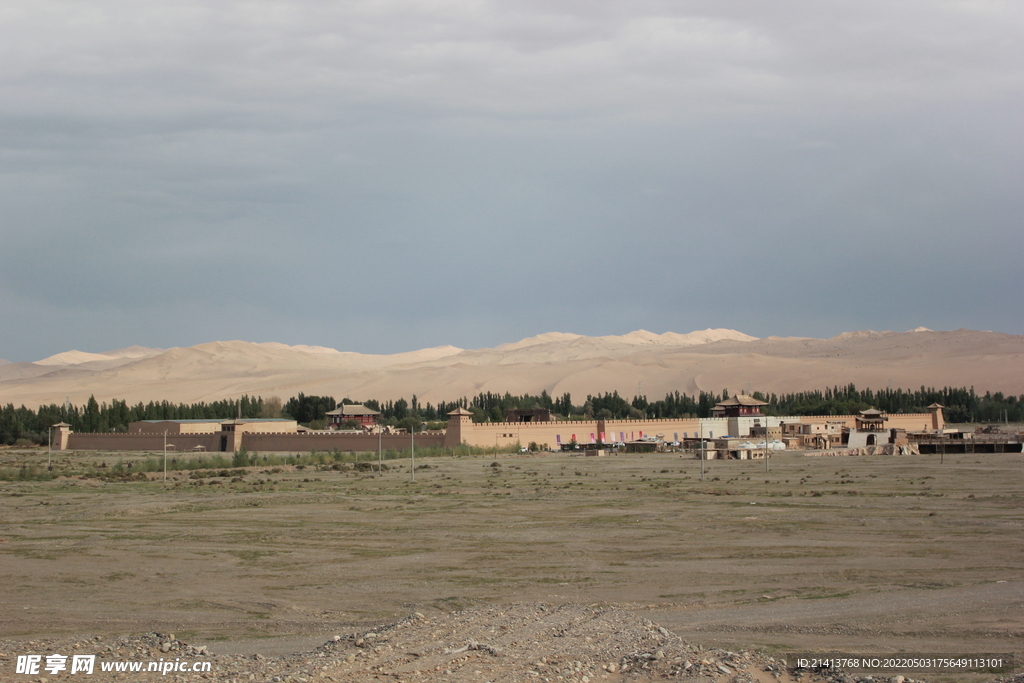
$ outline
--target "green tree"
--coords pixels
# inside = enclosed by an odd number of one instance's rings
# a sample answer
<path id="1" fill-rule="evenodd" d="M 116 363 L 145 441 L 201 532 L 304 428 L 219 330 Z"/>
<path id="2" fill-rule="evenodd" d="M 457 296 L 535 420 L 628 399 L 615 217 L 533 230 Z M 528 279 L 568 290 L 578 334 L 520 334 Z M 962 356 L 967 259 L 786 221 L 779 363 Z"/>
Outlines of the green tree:
<path id="1" fill-rule="evenodd" d="M 398 426 L 405 429 L 410 432 L 416 432 L 420 431 L 423 425 L 423 421 L 419 417 L 410 415 L 398 421 Z"/>
<path id="2" fill-rule="evenodd" d="M 99 405 L 94 396 L 90 395 L 85 408 L 84 415 L 84 431 L 90 432 L 94 432 L 98 431 L 101 422 L 100 409 Z"/>
<path id="3" fill-rule="evenodd" d="M 259 414 L 259 417 L 264 418 L 280 418 L 283 410 L 283 403 L 280 397 L 276 396 L 272 396 L 262 402 L 262 407 Z"/>
<path id="4" fill-rule="evenodd" d="M 327 412 L 335 409 L 337 405 L 333 397 L 307 396 L 300 392 L 297 397 L 290 398 L 283 408 L 283 412 L 301 424 L 308 425 L 314 421 L 325 422 Z"/>

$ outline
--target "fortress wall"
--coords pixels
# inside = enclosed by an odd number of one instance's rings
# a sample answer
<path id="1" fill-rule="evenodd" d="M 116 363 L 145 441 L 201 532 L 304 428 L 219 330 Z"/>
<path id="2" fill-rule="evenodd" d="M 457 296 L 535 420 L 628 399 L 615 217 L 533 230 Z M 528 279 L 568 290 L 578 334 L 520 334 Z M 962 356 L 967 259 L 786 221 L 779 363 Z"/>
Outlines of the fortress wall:
<path id="1" fill-rule="evenodd" d="M 605 442 L 634 440 L 644 436 L 663 434 L 667 440 L 684 439 L 686 435 L 710 438 L 727 435 L 729 427 L 727 418 L 685 418 L 681 419 L 637 420 L 594 420 L 551 422 L 513 422 L 493 423 L 449 422 L 447 445 L 451 447 L 460 443 L 482 447 L 504 446 L 518 443 L 524 447 L 531 442 L 545 444 L 554 449 L 561 443 L 569 443 L 575 434 L 576 443 L 586 444 L 599 440 L 603 431 Z"/>
<path id="2" fill-rule="evenodd" d="M 280 433 L 295 434 L 298 427 L 297 421 L 291 420 L 279 422 L 256 422 L 239 424 L 235 426 L 236 431 L 248 433 L 256 432 L 261 433 Z"/>
<path id="3" fill-rule="evenodd" d="M 518 443 L 525 447 L 531 442 L 546 444 L 551 448 L 556 448 L 560 437 L 562 443 L 569 443 L 574 433 L 578 443 L 590 443 L 590 433 L 598 434 L 597 421 L 473 423 L 467 420 L 461 423 L 449 424 L 447 445 L 451 446 L 463 443 L 473 446 L 484 447 L 506 446 Z"/>
<path id="4" fill-rule="evenodd" d="M 376 451 L 379 443 L 377 435 L 327 433 L 321 434 L 307 434 L 270 432 L 262 433 L 244 431 L 241 435 L 241 445 L 250 450 L 259 451 L 305 452 L 338 450 L 347 452 L 360 451 Z M 158 434 L 145 433 L 71 433 L 68 438 L 68 449 L 73 450 L 163 451 L 164 437 L 162 431 Z M 209 453 L 221 452 L 221 436 L 228 436 L 228 452 L 234 451 L 232 447 L 234 435 L 230 433 L 167 435 L 168 450 L 180 453 L 191 451 L 194 446 L 203 446 Z M 400 435 L 382 435 L 380 441 L 384 449 L 407 450 L 411 445 L 410 434 Z M 427 432 L 415 435 L 416 446 L 444 446 L 444 432 Z"/>
<path id="5" fill-rule="evenodd" d="M 701 435 L 701 422 L 705 423 L 703 434 L 707 435 L 709 428 L 707 423 L 711 423 L 710 429 L 717 434 L 724 434 L 725 424 L 719 426 L 719 419 L 681 418 L 677 419 L 633 420 L 608 420 L 600 421 L 599 425 L 606 434 L 606 441 L 628 441 L 635 440 L 643 436 L 652 436 L 663 433 L 665 441 L 679 440 Z"/>
<path id="6" fill-rule="evenodd" d="M 202 423 L 182 424 L 178 425 L 178 434 L 211 434 L 221 431 L 221 426 L 220 421 L 212 423 Z M 151 431 L 149 430 L 139 430 L 142 431 Z M 169 431 L 168 434 L 173 433 Z"/>
<path id="7" fill-rule="evenodd" d="M 162 451 L 164 447 L 164 436 L 162 432 L 160 434 L 142 433 L 69 433 L 67 450 L 113 450 Z M 179 453 L 191 451 L 195 446 L 201 446 L 210 452 L 220 451 L 220 439 L 218 434 L 168 434 L 167 438 L 168 450 Z"/>
<path id="8" fill-rule="evenodd" d="M 787 422 L 797 422 L 805 424 L 809 423 L 828 422 L 842 422 L 844 426 L 853 429 L 855 425 L 856 418 L 860 416 L 850 415 L 829 415 L 827 416 L 796 416 L 782 418 Z"/>
<path id="9" fill-rule="evenodd" d="M 684 418 L 651 420 L 596 420 L 553 422 L 529 422 L 473 423 L 467 419 L 450 421 L 447 432 L 427 432 L 416 436 L 416 445 L 453 447 L 463 443 L 482 447 L 509 446 L 517 443 L 523 446 L 533 442 L 557 449 L 559 443 L 569 443 L 574 437 L 578 443 L 588 444 L 600 439 L 603 432 L 605 442 L 634 440 L 644 436 L 663 434 L 668 441 L 686 438 L 719 438 L 730 433 L 730 418 Z M 260 432 L 244 430 L 234 433 L 168 434 L 168 445 L 173 444 L 175 452 L 186 452 L 199 445 L 211 452 L 221 451 L 221 436 L 228 436 L 227 451 L 233 451 L 236 444 L 257 451 L 301 452 L 338 450 L 348 452 L 377 450 L 379 442 L 385 449 L 406 450 L 410 447 L 410 435 L 383 435 L 380 440 L 373 434 Z M 163 450 L 163 430 L 157 433 L 68 434 L 67 448 L 74 450 Z M 885 427 L 916 431 L 933 429 L 932 413 L 889 415 Z M 836 416 L 800 416 L 768 418 L 767 422 L 775 426 L 781 421 L 806 423 L 840 421 L 854 429 L 858 415 Z"/>
<path id="10" fill-rule="evenodd" d="M 264 452 L 302 452 L 339 450 L 346 452 L 376 452 L 379 444 L 383 449 L 400 450 L 410 450 L 413 441 L 409 434 L 391 435 L 377 435 L 334 433 L 269 433 L 243 432 L 242 437 L 242 445 L 249 450 Z M 415 435 L 415 443 L 416 447 L 444 446 L 445 432 L 426 432 Z"/>
<path id="11" fill-rule="evenodd" d="M 898 428 L 910 431 L 925 431 L 933 429 L 932 422 L 933 422 L 931 413 L 924 413 L 922 414 L 889 414 L 886 423 L 886 428 Z"/>
<path id="12" fill-rule="evenodd" d="M 572 443 L 574 435 L 576 443 L 583 444 L 595 443 L 600 439 L 601 421 L 585 420 L 587 421 L 570 421 L 548 424 L 555 425 L 553 431 L 554 437 L 547 442 L 551 448 L 558 449 L 560 444 Z"/>
<path id="13" fill-rule="evenodd" d="M 171 420 L 154 422 L 138 421 L 129 424 L 129 432 L 136 433 L 158 433 L 162 435 L 165 430 L 169 434 L 207 434 L 221 432 L 223 423 L 234 421 L 230 418 L 215 420 L 192 422 L 183 422 Z M 295 420 L 275 422 L 258 422 L 244 423 L 236 425 L 236 431 L 243 432 L 268 432 L 295 433 L 298 425 Z"/>
<path id="14" fill-rule="evenodd" d="M 578 443 L 585 444 L 598 440 L 603 432 L 605 442 L 628 441 L 660 434 L 668 441 L 690 438 L 719 438 L 725 436 L 748 436 L 755 417 L 746 416 L 738 418 L 692 418 L 645 420 L 604 420 L 551 422 L 473 423 L 469 421 L 449 423 L 447 446 L 462 444 L 485 447 L 502 446 L 518 443 L 524 446 L 532 442 L 557 448 L 558 443 L 570 443 L 574 434 Z M 841 422 L 852 429 L 856 423 L 857 415 L 834 416 L 757 416 L 760 422 L 777 428 L 782 422 L 812 423 L 828 421 Z M 932 428 L 931 413 L 888 415 L 887 428 L 901 428 L 913 431 Z"/>
<path id="15" fill-rule="evenodd" d="M 723 418 L 704 418 L 700 420 L 700 427 L 702 431 L 697 435 L 701 438 L 715 438 L 727 435 L 729 432 L 729 418 L 721 417 Z"/>
<path id="16" fill-rule="evenodd" d="M 933 430 L 932 413 L 908 413 L 906 414 L 888 414 L 885 424 L 887 429 L 896 428 L 905 429 L 910 431 Z M 856 428 L 856 420 L 860 415 L 834 415 L 832 416 L 800 416 L 781 418 L 787 422 L 813 423 L 818 422 L 833 422 L 842 421 L 846 427 L 852 429 Z"/>
<path id="17" fill-rule="evenodd" d="M 131 433 L 162 434 L 166 431 L 168 435 L 189 434 L 210 434 L 221 431 L 221 420 L 216 420 L 207 422 L 185 423 L 174 421 L 160 421 L 156 422 L 138 421 L 129 424 L 128 429 Z"/>

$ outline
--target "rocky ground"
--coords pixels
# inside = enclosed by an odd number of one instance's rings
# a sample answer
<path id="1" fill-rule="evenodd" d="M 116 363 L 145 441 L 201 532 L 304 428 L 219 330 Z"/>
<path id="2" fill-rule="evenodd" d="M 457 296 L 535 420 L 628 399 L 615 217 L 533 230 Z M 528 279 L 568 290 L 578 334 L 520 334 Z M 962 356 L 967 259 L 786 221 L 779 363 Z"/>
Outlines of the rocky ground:
<path id="1" fill-rule="evenodd" d="M 472 609 L 431 617 L 417 613 L 395 623 L 336 635 L 311 652 L 274 657 L 217 654 L 214 648 L 182 642 L 172 634 L 153 633 L 132 637 L 0 642 L 0 664 L 7 680 L 41 682 L 65 680 L 122 681 L 166 680 L 181 683 L 206 681 L 278 683 L 389 681 L 400 683 L 447 681 L 452 683 L 519 682 L 554 683 L 677 681 L 681 683 L 914 683 L 914 679 L 898 676 L 872 676 L 834 671 L 814 672 L 794 669 L 783 660 L 762 653 L 708 648 L 685 640 L 656 623 L 615 607 L 532 603 Z M 42 672 L 37 676 L 11 676 L 18 653 L 52 654 L 97 654 L 97 663 L 93 675 Z M 210 661 L 209 673 L 114 673 L 100 671 L 103 662 L 162 662 L 185 663 L 185 669 L 197 662 Z M 1018 676 L 992 683 L 1022 683 L 1024 677 Z"/>

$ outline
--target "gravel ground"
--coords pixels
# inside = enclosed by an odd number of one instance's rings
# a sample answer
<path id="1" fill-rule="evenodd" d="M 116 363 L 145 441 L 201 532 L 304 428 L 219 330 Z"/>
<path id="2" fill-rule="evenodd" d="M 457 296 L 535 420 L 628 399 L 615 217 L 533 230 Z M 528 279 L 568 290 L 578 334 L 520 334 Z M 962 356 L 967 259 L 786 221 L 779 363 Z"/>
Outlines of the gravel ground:
<path id="1" fill-rule="evenodd" d="M 669 454 L 587 459 L 547 454 L 484 459 L 437 458 L 420 465 L 415 484 L 398 468 L 379 474 L 318 468 L 251 468 L 241 475 L 173 473 L 168 482 L 80 479 L 0 482 L 0 638 L 0 683 L 84 678 L 68 674 L 15 675 L 17 655 L 94 654 L 111 661 L 209 660 L 209 673 L 95 673 L 84 680 L 337 681 L 599 681 L 857 681 L 869 676 L 784 671 L 777 658 L 788 652 L 975 653 L 1021 653 L 1024 606 L 1024 478 L 1021 454 L 892 457 L 820 458 L 780 455 L 766 474 L 763 464 L 744 461 L 702 463 Z M 984 683 L 992 674 L 915 674 L 933 683 Z"/>
<path id="2" fill-rule="evenodd" d="M 533 603 L 466 610 L 430 618 L 418 613 L 397 622 L 334 636 L 314 651 L 274 657 L 217 654 L 213 649 L 176 640 L 173 634 L 148 633 L 140 636 L 111 638 L 85 637 L 68 640 L 0 641 L 0 661 L 5 672 L 13 672 L 18 654 L 64 654 L 97 654 L 95 670 L 85 681 L 136 681 L 163 680 L 181 683 L 205 681 L 280 683 L 391 681 L 398 683 L 445 681 L 453 683 L 517 682 L 556 683 L 676 681 L 683 683 L 879 683 L 886 680 L 914 683 L 914 679 L 860 676 L 834 671 L 819 673 L 789 669 L 786 662 L 763 653 L 709 648 L 682 639 L 664 627 L 628 611 L 611 607 Z M 163 662 L 183 663 L 187 669 L 197 662 L 210 662 L 209 673 L 116 673 L 100 671 L 104 662 Z M 43 671 L 39 677 L 15 676 L 3 680 L 47 681 L 74 680 L 85 677 L 65 671 L 55 674 Z M 999 683 L 1020 683 L 1020 676 Z"/>

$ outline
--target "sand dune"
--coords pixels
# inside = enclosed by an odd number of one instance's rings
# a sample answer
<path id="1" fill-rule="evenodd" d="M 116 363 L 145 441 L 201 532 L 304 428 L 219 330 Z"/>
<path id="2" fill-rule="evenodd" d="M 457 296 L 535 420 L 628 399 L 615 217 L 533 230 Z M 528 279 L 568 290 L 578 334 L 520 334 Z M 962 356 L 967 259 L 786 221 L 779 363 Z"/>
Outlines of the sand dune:
<path id="1" fill-rule="evenodd" d="M 655 399 L 674 389 L 694 395 L 701 390 L 788 392 L 854 383 L 861 387 L 975 386 L 977 390 L 1024 394 L 1024 336 L 966 330 L 939 332 L 921 329 L 909 332 L 851 332 L 828 339 L 767 337 L 761 340 L 732 330 L 707 330 L 682 334 L 639 331 L 617 336 L 593 337 L 553 332 L 490 348 L 467 350 L 446 346 L 388 355 L 358 354 L 324 347 L 230 341 L 164 350 L 135 347 L 97 354 L 70 350 L 35 363 L 0 364 L 0 402 L 32 406 L 63 402 L 66 396 L 79 405 L 93 395 L 99 400 L 196 402 L 249 394 L 287 398 L 300 392 L 361 400 L 417 396 L 421 402 L 449 400 L 482 392 L 572 394 L 577 403 L 588 394 L 615 391 L 630 398 L 639 391 Z"/>
<path id="2" fill-rule="evenodd" d="M 64 366 L 123 359 L 136 359 L 150 357 L 163 353 L 163 349 L 156 349 L 138 346 L 133 346 L 122 349 L 100 353 L 92 353 L 73 350 L 57 354 L 35 362 L 36 365 Z"/>
<path id="3" fill-rule="evenodd" d="M 112 357 L 104 354 L 89 353 L 75 350 L 63 352 L 35 362 L 38 365 L 47 365 L 60 366 L 73 365 L 95 361 L 104 361 L 111 360 Z"/>

